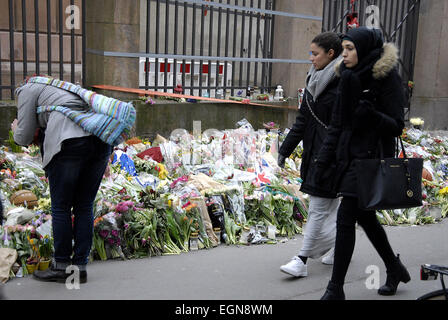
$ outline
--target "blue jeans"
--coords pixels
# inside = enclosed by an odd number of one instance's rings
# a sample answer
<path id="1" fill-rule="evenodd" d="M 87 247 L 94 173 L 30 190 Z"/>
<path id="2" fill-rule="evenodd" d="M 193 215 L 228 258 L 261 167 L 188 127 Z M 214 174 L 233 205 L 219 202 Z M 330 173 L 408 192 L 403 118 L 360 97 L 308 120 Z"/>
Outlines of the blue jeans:
<path id="1" fill-rule="evenodd" d="M 54 258 L 57 263 L 71 263 L 75 265 L 87 265 L 92 244 L 93 232 L 93 204 L 112 151 L 112 147 L 93 135 L 88 137 L 74 138 L 63 141 L 60 152 L 56 154 L 45 169 L 48 177 L 50 188 L 54 245 Z M 74 217 L 74 222 L 72 226 L 72 213 Z M 74 248 L 72 244 L 72 238 L 74 242 Z"/>

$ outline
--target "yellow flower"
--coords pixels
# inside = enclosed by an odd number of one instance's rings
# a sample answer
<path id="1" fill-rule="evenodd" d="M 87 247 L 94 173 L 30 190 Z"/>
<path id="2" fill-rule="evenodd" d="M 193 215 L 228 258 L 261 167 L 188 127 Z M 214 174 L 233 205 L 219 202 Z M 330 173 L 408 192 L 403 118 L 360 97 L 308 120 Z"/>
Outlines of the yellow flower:
<path id="1" fill-rule="evenodd" d="M 446 187 L 444 188 L 439 190 L 439 194 L 442 195 L 448 194 L 448 187 Z"/>
<path id="2" fill-rule="evenodd" d="M 163 164 L 160 163 L 157 165 L 159 169 L 159 177 L 161 180 L 165 180 L 167 178 L 168 174 L 168 172 Z"/>

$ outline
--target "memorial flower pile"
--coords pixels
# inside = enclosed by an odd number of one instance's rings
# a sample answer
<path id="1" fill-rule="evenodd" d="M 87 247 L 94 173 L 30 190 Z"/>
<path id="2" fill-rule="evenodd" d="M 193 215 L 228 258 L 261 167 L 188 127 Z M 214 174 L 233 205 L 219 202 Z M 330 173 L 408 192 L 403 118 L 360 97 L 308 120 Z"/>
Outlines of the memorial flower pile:
<path id="1" fill-rule="evenodd" d="M 184 253 L 191 250 L 192 234 L 197 234 L 198 249 L 211 249 L 220 244 L 231 245 L 254 245 L 260 243 L 275 243 L 281 238 L 289 238 L 301 233 L 307 218 L 308 196 L 300 192 L 301 181 L 299 172 L 302 150 L 301 143 L 287 160 L 285 169 L 278 168 L 276 159 L 279 147 L 287 133 L 273 123 L 266 124 L 265 129 L 255 130 L 246 120 L 239 122 L 236 129 L 222 130 L 209 129 L 194 135 L 182 129 L 174 130 L 169 138 L 158 137 L 152 142 L 135 137 L 116 147 L 94 203 L 94 234 L 90 260 L 128 259 Z M 1 195 L 5 210 L 4 227 L 0 229 L 0 246 L 12 248 L 18 251 L 17 270 L 12 276 L 27 274 L 27 260 L 36 258 L 52 256 L 51 205 L 48 182 L 42 169 L 39 152 L 33 146 L 13 152 L 8 145 L 0 148 Z M 423 157 L 426 171 L 422 178 L 424 203 L 422 207 L 399 210 L 377 212 L 380 222 L 390 225 L 434 223 L 446 216 L 448 211 L 448 139 L 435 136 L 414 127 L 404 131 L 403 138 L 409 157 Z M 31 206 L 24 202 L 12 203 L 10 199 L 14 193 L 22 190 L 30 191 L 38 200 Z M 244 231 L 250 230 L 250 236 L 242 239 Z M 275 231 L 268 236 L 268 230 Z"/>

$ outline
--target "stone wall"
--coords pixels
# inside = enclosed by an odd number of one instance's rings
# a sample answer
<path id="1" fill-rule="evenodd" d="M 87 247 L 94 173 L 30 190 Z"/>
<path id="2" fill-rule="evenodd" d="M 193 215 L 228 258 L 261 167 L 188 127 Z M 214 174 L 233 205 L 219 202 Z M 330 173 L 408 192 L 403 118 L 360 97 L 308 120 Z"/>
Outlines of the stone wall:
<path id="1" fill-rule="evenodd" d="M 166 101 L 158 101 L 153 105 L 143 103 L 139 101 L 135 103 L 137 115 L 134 132 L 137 136 L 153 139 L 158 134 L 168 138 L 173 130 L 178 128 L 182 128 L 192 132 L 193 128 L 193 121 L 201 121 L 201 127 L 202 131 L 211 128 L 220 130 L 227 129 L 234 129 L 236 123 L 244 118 L 248 120 L 256 130 L 263 128 L 263 124 L 272 121 L 279 124 L 281 128 L 289 127 L 294 123 L 297 112 L 296 101 L 293 100 L 288 103 L 269 103 L 278 105 L 278 107 L 256 106 L 226 103 L 180 103 L 164 100 Z M 0 107 L 0 140 L 3 141 L 8 138 L 8 134 L 11 122 L 16 118 L 17 110 L 15 103 L 11 102 L 1 102 Z"/>
<path id="2" fill-rule="evenodd" d="M 414 73 L 414 86 L 413 96 L 411 102 L 411 117 L 421 117 L 425 122 L 425 129 L 434 130 L 448 130 L 448 74 L 447 70 L 448 60 L 448 55 L 446 54 L 448 50 L 448 1 L 420 1 L 420 10 Z"/>

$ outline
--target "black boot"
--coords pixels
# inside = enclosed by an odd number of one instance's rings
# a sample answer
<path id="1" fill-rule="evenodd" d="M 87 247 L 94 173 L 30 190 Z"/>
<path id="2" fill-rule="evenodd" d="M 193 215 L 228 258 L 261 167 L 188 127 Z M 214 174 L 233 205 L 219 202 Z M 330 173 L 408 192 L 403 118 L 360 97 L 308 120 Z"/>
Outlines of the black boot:
<path id="1" fill-rule="evenodd" d="M 345 300 L 345 296 L 342 285 L 337 285 L 330 281 L 324 294 L 321 298 L 320 300 Z"/>
<path id="2" fill-rule="evenodd" d="M 378 289 L 378 294 L 383 295 L 389 296 L 391 295 L 395 295 L 399 283 L 402 282 L 406 283 L 410 281 L 410 275 L 405 266 L 401 262 L 399 258 L 399 253 L 396 259 L 397 264 L 393 271 L 387 271 L 387 277 L 385 285 L 384 285 Z"/>
<path id="3" fill-rule="evenodd" d="M 50 266 L 50 267 L 43 271 L 38 270 L 33 273 L 33 277 L 37 280 L 49 282 L 56 282 L 65 283 L 67 279 L 72 273 L 70 272 L 67 273 L 66 270 L 58 269 L 56 267 L 54 262 L 52 262 Z M 86 283 L 87 281 L 87 273 L 84 269 L 83 271 L 79 271 L 79 282 L 82 283 Z"/>

